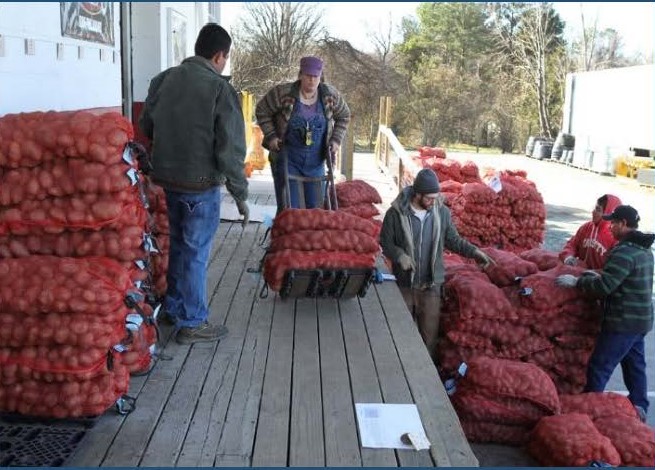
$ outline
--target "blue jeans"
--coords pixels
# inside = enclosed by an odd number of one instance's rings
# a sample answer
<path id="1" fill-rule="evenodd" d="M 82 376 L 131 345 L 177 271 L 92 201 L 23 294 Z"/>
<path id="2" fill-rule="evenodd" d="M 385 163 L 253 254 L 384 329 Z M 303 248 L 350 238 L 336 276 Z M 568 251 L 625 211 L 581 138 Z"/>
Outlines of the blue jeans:
<path id="1" fill-rule="evenodd" d="M 633 404 L 642 407 L 647 413 L 649 403 L 647 396 L 647 381 L 644 348 L 644 334 L 637 334 L 601 332 L 598 337 L 594 350 L 588 364 L 587 375 L 587 383 L 585 387 L 585 392 L 602 392 L 616 367 L 620 362 L 624 382 L 629 393 L 628 398 Z"/>
<path id="2" fill-rule="evenodd" d="M 212 242 L 220 223 L 220 188 L 216 188 L 200 193 L 182 193 L 165 190 L 170 230 L 170 240 L 169 263 L 167 277 L 167 290 L 164 302 L 164 308 L 177 327 L 195 327 L 204 323 L 208 317 L 206 277 Z"/>

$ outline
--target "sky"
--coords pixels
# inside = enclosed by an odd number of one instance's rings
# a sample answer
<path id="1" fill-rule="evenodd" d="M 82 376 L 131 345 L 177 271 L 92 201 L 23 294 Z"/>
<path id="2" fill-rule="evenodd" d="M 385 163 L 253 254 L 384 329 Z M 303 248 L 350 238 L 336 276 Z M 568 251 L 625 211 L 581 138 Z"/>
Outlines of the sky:
<path id="1" fill-rule="evenodd" d="M 655 2 L 555 2 L 554 5 L 567 25 L 567 33 L 572 36 L 579 35 L 581 28 L 580 9 L 584 9 L 586 22 L 591 23 L 597 16 L 599 28 L 610 27 L 617 30 L 624 39 L 625 52 L 629 54 L 639 51 L 652 56 L 655 42 Z M 320 2 L 319 7 L 323 10 L 325 23 L 331 36 L 349 40 L 357 48 L 371 52 L 372 48 L 369 37 L 372 32 L 387 32 L 390 16 L 394 25 L 398 25 L 403 16 L 414 15 L 419 2 Z M 227 24 L 238 16 L 242 4 L 238 2 L 222 3 L 224 10 L 222 14 Z"/>

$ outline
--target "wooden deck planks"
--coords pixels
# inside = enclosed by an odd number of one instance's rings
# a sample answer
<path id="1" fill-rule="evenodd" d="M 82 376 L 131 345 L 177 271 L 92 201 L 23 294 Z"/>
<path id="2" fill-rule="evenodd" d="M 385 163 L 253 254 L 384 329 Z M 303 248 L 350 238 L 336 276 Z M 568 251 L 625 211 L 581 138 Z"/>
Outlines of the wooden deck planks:
<path id="1" fill-rule="evenodd" d="M 318 328 L 316 299 L 298 299 L 296 303 L 293 361 L 293 366 L 290 426 L 289 466 L 325 466 L 325 460 L 321 387 Z"/>
<path id="2" fill-rule="evenodd" d="M 457 416 L 444 389 L 439 380 L 433 363 L 413 322 L 409 320 L 409 313 L 396 285 L 391 283 L 385 283 L 375 288 L 386 317 L 415 402 L 418 406 L 423 425 L 432 445 L 430 452 L 437 466 L 478 466 L 478 462 L 465 437 Z"/>
<path id="3" fill-rule="evenodd" d="M 273 318 L 271 328 L 269 345 L 255 441 L 252 460 L 252 466 L 286 466 L 288 462 L 289 428 L 291 399 L 291 385 L 292 375 L 295 301 L 291 300 L 282 301 L 274 294 L 270 294 L 275 297 Z"/>
<path id="4" fill-rule="evenodd" d="M 320 299 L 317 304 L 318 308 L 320 362 L 325 446 L 325 466 L 361 466 L 362 462 L 349 374 L 338 302 L 332 299 Z"/>
<path id="5" fill-rule="evenodd" d="M 360 307 L 359 301 L 355 298 L 340 300 L 341 319 L 352 391 L 353 403 L 383 403 L 378 377 Z M 379 449 L 361 448 L 362 465 L 379 467 L 386 466 L 397 466 L 398 464 L 394 451 L 390 449 Z"/>
<path id="6" fill-rule="evenodd" d="M 367 296 L 360 299 L 361 309 L 366 327 L 378 375 L 384 402 L 395 404 L 413 404 L 414 401 L 388 325 L 382 307 L 374 289 L 371 289 Z M 422 467 L 434 465 L 427 450 L 418 452 L 410 450 L 400 450 L 396 451 L 401 466 Z M 409 311 L 405 309 L 407 319 L 411 322 Z M 430 374 L 432 371 L 426 369 L 425 374 Z M 414 337 L 404 339 L 411 342 Z M 433 370 L 436 375 L 436 370 L 433 366 Z"/>

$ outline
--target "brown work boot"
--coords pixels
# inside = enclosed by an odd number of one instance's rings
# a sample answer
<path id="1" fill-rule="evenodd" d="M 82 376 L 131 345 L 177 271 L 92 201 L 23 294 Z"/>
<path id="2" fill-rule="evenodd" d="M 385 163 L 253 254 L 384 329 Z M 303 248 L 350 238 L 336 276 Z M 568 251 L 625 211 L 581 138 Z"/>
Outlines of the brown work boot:
<path id="1" fill-rule="evenodd" d="M 180 344 L 190 344 L 204 342 L 216 342 L 228 335 L 228 329 L 223 325 L 213 325 L 207 322 L 197 327 L 183 327 L 176 333 L 176 341 Z"/>

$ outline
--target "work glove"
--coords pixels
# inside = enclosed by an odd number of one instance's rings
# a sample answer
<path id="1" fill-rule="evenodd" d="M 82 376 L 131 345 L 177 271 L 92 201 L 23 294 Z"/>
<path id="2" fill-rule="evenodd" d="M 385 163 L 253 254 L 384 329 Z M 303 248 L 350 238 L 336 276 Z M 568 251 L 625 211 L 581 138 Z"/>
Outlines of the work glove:
<path id="1" fill-rule="evenodd" d="M 407 254 L 403 253 L 398 259 L 398 263 L 400 267 L 403 271 L 407 271 L 414 270 L 415 268 L 414 260 L 409 256 Z"/>
<path id="2" fill-rule="evenodd" d="M 484 270 L 488 267 L 496 264 L 494 260 L 480 249 L 476 248 L 474 255 L 474 257 L 481 265 Z"/>
<path id="3" fill-rule="evenodd" d="M 575 287 L 577 285 L 578 277 L 575 276 L 570 274 L 564 274 L 566 275 L 562 275 L 558 276 L 555 280 L 555 283 L 557 286 L 569 288 Z"/>
<path id="4" fill-rule="evenodd" d="M 236 203 L 238 211 L 241 216 L 243 216 L 242 227 L 244 228 L 248 225 L 249 221 L 249 209 L 248 205 L 246 201 L 238 200 L 236 200 Z"/>
<path id="5" fill-rule="evenodd" d="M 564 264 L 566 265 L 575 266 L 577 263 L 577 258 L 574 256 L 569 256 L 564 259 Z"/>
<path id="6" fill-rule="evenodd" d="M 584 276 L 596 277 L 600 277 L 600 273 L 594 270 L 586 270 L 581 274 Z"/>

